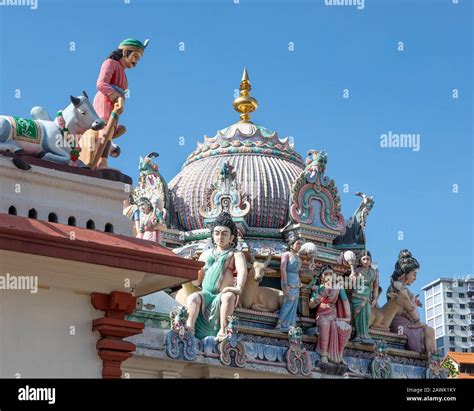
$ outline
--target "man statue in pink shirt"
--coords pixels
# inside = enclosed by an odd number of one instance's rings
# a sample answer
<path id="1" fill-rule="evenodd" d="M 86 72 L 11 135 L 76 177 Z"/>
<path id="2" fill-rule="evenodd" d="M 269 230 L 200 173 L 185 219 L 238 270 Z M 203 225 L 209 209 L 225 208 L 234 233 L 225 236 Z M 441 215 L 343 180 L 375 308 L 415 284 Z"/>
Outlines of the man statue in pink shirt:
<path id="1" fill-rule="evenodd" d="M 97 82 L 97 87 L 98 91 L 94 98 L 93 105 L 97 113 L 103 120 L 107 122 L 112 114 L 117 99 L 121 97 L 125 100 L 125 94 L 128 88 L 128 82 L 125 70 L 135 67 L 144 53 L 149 41 L 148 39 L 143 42 L 132 38 L 128 38 L 121 42 L 116 50 L 112 52 L 102 65 Z M 111 146 L 110 140 L 104 150 L 101 158 L 96 168 L 108 168 L 107 160 Z M 114 129 L 113 138 L 119 137 L 127 131 L 123 125 L 119 125 Z M 99 144 L 103 138 L 103 132 L 99 132 L 98 137 Z"/>

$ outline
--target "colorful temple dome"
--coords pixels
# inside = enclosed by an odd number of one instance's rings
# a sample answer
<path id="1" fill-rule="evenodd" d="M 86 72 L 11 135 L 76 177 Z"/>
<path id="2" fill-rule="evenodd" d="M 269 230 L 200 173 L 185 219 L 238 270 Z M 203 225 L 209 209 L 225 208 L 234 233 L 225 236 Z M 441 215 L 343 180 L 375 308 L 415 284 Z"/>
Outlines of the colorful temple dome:
<path id="1" fill-rule="evenodd" d="M 241 121 L 217 132 L 214 137 L 205 136 L 202 143 L 198 142 L 197 147 L 188 157 L 180 173 L 173 178 L 169 184 L 172 195 L 174 209 L 178 227 L 187 231 L 205 228 L 203 219 L 199 211 L 206 200 L 210 187 L 215 183 L 223 163 L 227 162 L 235 169 L 237 185 L 251 206 L 250 213 L 244 218 L 250 227 L 278 229 L 284 227 L 289 220 L 290 191 L 293 183 L 304 169 L 304 161 L 296 151 L 288 138 L 280 139 L 277 133 L 251 122 L 249 113 L 255 110 L 258 105 L 256 100 L 249 96 L 250 83 L 245 69 L 241 85 L 241 96 L 234 100 L 234 108 L 241 113 Z"/>

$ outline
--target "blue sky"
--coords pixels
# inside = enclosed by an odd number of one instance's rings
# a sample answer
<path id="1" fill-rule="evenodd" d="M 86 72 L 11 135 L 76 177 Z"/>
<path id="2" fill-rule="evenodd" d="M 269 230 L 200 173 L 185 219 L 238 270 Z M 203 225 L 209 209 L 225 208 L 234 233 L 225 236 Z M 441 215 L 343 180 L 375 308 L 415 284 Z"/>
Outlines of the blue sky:
<path id="1" fill-rule="evenodd" d="M 27 116 L 32 105 L 42 105 L 52 113 L 66 106 L 68 94 L 78 94 L 84 89 L 93 97 L 98 72 L 103 60 L 125 37 L 150 38 L 150 45 L 139 65 L 128 73 L 130 94 L 122 120 L 129 132 L 119 140 L 123 155 L 110 163 L 136 179 L 138 157 L 156 149 L 161 155 L 159 162 L 161 173 L 169 180 L 179 171 L 182 164 L 204 134 L 211 135 L 239 119 L 231 105 L 244 65 L 248 68 L 254 95 L 261 105 L 253 117 L 254 122 L 279 132 L 280 136 L 293 136 L 296 148 L 303 156 L 309 148 L 324 150 L 329 154 L 327 174 L 335 179 L 341 193 L 343 215 L 348 219 L 360 200 L 352 194 L 359 190 L 374 196 L 376 203 L 368 221 L 368 246 L 379 265 L 385 290 L 400 248 L 409 248 L 422 265 L 413 290 L 419 293 L 422 286 L 440 276 L 466 275 L 474 272 L 473 255 L 472 36 L 472 3 L 466 0 L 453 5 L 453 0 L 366 0 L 362 11 L 353 6 L 326 6 L 324 0 L 302 1 L 187 1 L 116 0 L 98 1 L 65 1 L 39 0 L 36 11 L 24 6 L 0 6 L 0 114 Z M 388 132 L 420 134 L 420 150 L 380 147 L 380 135 Z M 452 89 L 459 89 L 459 99 L 452 99 Z M 343 99 L 343 89 L 349 89 L 349 99 Z M 349 184 L 349 193 L 343 193 L 343 184 Z M 21 90 L 21 98 L 15 98 L 15 89 Z M 179 51 L 179 42 L 184 42 L 185 51 Z M 184 146 L 178 145 L 181 135 L 185 138 Z M 401 40 L 405 51 L 396 50 Z M 289 42 L 294 42 L 294 51 L 289 51 Z M 453 184 L 458 184 L 458 192 L 453 194 Z M 403 230 L 403 240 L 398 239 L 398 232 Z M 75 43 L 75 51 L 70 50 L 71 41 Z"/>

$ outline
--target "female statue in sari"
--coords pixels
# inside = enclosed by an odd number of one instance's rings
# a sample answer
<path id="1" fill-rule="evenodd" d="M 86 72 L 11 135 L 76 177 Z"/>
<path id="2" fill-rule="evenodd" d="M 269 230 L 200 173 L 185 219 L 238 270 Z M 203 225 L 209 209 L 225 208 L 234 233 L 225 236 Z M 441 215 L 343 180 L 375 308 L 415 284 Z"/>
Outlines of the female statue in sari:
<path id="1" fill-rule="evenodd" d="M 166 228 L 165 221 L 167 211 L 159 206 L 160 201 L 156 201 L 154 206 L 149 199 L 145 197 L 141 197 L 138 201 L 137 208 L 132 217 L 135 223 L 136 237 L 147 240 L 159 243 L 161 242 L 161 232 L 160 229 Z"/>
<path id="2" fill-rule="evenodd" d="M 406 308 L 400 307 L 399 311 L 395 316 L 390 326 L 390 331 L 405 334 L 408 338 L 407 346 L 410 350 L 430 355 L 435 352 L 436 348 L 434 329 L 421 322 L 417 308 L 422 306 L 418 298 L 408 288 L 416 279 L 418 269 L 420 268 L 418 261 L 413 257 L 410 251 L 405 249 L 400 251 L 398 259 L 395 265 L 395 269 L 391 278 L 391 284 L 387 291 L 387 298 L 390 299 L 390 294 L 395 293 L 403 289 L 407 291 L 412 303 L 410 307 Z"/>
<path id="3" fill-rule="evenodd" d="M 377 306 L 378 295 L 379 291 L 378 278 L 378 273 L 371 265 L 372 260 L 370 252 L 366 251 L 360 259 L 360 264 L 350 276 L 357 277 L 361 276 L 363 280 L 362 282 L 363 286 L 353 291 L 351 302 L 356 335 L 353 341 L 368 345 L 372 345 L 375 343 L 369 335 L 369 325 L 371 312 L 371 308 Z"/>
<path id="4" fill-rule="evenodd" d="M 312 308 L 318 306 L 316 317 L 316 322 L 319 332 L 317 350 L 321 357 L 321 362 L 326 363 L 329 361 L 336 364 L 341 363 L 344 349 L 350 338 L 352 329 L 350 325 L 351 317 L 350 304 L 345 289 L 337 286 L 336 276 L 333 271 L 329 266 L 323 266 L 321 270 L 320 286 L 315 286 L 310 298 L 309 307 Z"/>
<path id="5" fill-rule="evenodd" d="M 299 293 L 301 286 L 301 281 L 299 275 L 299 271 L 302 264 L 301 260 L 298 255 L 298 253 L 304 241 L 296 239 L 289 242 L 289 251 L 282 254 L 281 261 L 281 283 L 284 296 L 283 303 L 280 310 L 276 329 L 284 332 L 288 332 L 290 326 L 295 326 L 296 324 L 297 311 L 299 300 Z"/>

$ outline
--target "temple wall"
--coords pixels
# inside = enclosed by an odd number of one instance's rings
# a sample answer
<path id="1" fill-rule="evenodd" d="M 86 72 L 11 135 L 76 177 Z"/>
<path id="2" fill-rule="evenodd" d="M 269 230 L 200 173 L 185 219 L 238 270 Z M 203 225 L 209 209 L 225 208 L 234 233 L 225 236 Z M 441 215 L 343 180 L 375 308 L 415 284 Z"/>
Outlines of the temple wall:
<path id="1" fill-rule="evenodd" d="M 90 296 L 76 293 L 70 289 L 39 289 L 37 294 L 32 294 L 28 291 L 2 291 L 0 302 L 0 330 L 1 335 L 0 354 L 0 378 L 101 378 L 102 365 L 97 353 L 96 345 L 98 337 L 96 333 L 91 332 L 92 320 L 101 316 L 101 312 L 94 310 L 90 303 Z"/>
<path id="2" fill-rule="evenodd" d="M 91 304 L 91 292 L 101 292 L 108 293 L 115 290 L 124 291 L 124 278 L 130 278 L 133 283 L 144 277 L 144 273 L 138 274 L 131 271 L 65 260 L 8 251 L 0 251 L 0 265 L 2 280 L 6 278 L 7 272 L 11 276 L 38 276 L 38 293 L 31 293 L 32 289 L 0 289 L 0 378 L 102 378 L 102 362 L 98 355 L 96 345 L 100 335 L 92 330 L 92 321 L 105 315 L 102 311 L 95 310 Z"/>
<path id="3" fill-rule="evenodd" d="M 272 372 L 257 371 L 227 367 L 215 364 L 189 363 L 162 358 L 152 358 L 147 355 L 135 355 L 122 364 L 122 378 L 174 379 L 185 378 L 205 378 L 228 379 L 257 378 L 261 378 L 265 379 L 272 378 L 303 378 L 299 376 L 293 376 L 286 374 L 279 374 Z"/>
<path id="4" fill-rule="evenodd" d="M 0 198 L 0 213 L 8 213 L 11 206 L 15 207 L 18 216 L 28 217 L 29 210 L 34 208 L 37 213 L 37 219 L 47 221 L 50 213 L 56 214 L 58 223 L 67 225 L 69 217 L 75 217 L 77 227 L 86 228 L 87 221 L 92 220 L 97 230 L 104 231 L 107 223 L 112 224 L 114 234 L 132 235 L 132 223 L 122 215 L 122 203 L 128 196 L 123 183 L 77 174 L 69 173 L 33 165 L 31 170 L 23 171 L 14 166 L 10 158 L 0 156 L 0 180 L 2 184 L 2 194 Z"/>
<path id="5" fill-rule="evenodd" d="M 278 332 L 257 328 L 239 326 L 240 337 L 245 346 L 246 354 L 246 367 L 230 367 L 222 365 L 213 337 L 208 337 L 198 342 L 196 359 L 189 361 L 170 358 L 167 349 L 167 334 L 170 327 L 170 320 L 168 314 L 142 310 L 137 310 L 127 319 L 142 322 L 146 325 L 142 333 L 126 339 L 137 346 L 134 355 L 122 364 L 122 378 L 306 378 L 299 374 L 293 375 L 288 372 L 285 354 L 289 346 L 287 336 L 281 336 Z M 376 355 L 373 347 L 366 347 L 350 342 L 344 353 L 344 358 L 350 369 L 342 374 L 329 373 L 318 366 L 319 356 L 315 350 L 315 337 L 305 336 L 303 338 L 303 344 L 309 355 L 311 366 L 311 378 L 371 378 L 370 365 Z M 389 345 L 386 359 L 390 364 L 392 374 L 390 378 L 425 378 L 427 361 L 420 354 L 403 349 L 395 348 L 392 339 L 401 338 L 395 335 L 383 334 L 371 334 L 373 338 L 386 340 Z"/>

